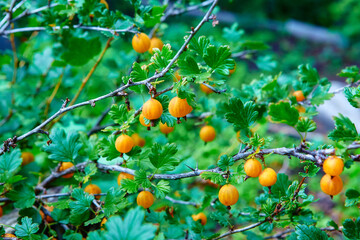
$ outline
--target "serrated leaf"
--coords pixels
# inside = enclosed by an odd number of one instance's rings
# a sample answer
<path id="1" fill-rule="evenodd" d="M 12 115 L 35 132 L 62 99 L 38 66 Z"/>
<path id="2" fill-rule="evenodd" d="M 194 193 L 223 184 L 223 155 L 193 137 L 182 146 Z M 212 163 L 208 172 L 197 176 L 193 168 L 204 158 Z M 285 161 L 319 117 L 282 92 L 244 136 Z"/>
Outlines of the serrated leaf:
<path id="1" fill-rule="evenodd" d="M 138 192 L 139 185 L 136 181 L 129 179 L 123 179 L 121 180 L 121 184 L 120 188 L 124 191 L 130 194 Z"/>
<path id="2" fill-rule="evenodd" d="M 78 153 L 82 146 L 82 144 L 77 140 L 79 140 L 79 136 L 80 135 L 75 132 L 69 132 L 65 133 L 64 129 L 54 129 L 50 135 L 50 138 L 53 142 L 49 145 L 44 146 L 44 150 L 49 153 L 50 153 L 49 158 L 55 161 L 62 162 L 72 162 L 78 157 Z"/>
<path id="3" fill-rule="evenodd" d="M 233 158 L 228 156 L 226 154 L 221 156 L 219 162 L 218 160 L 218 164 L 217 164 L 219 168 L 223 171 L 224 171 L 229 167 L 230 167 L 234 164 L 234 160 Z"/>
<path id="4" fill-rule="evenodd" d="M 178 62 L 178 64 L 180 69 L 179 72 L 181 76 L 186 76 L 195 77 L 199 74 L 201 73 L 201 72 L 197 63 L 193 57 L 191 56 L 187 56 L 183 59 L 179 59 Z"/>
<path id="5" fill-rule="evenodd" d="M 210 214 L 210 218 L 219 223 L 221 226 L 226 227 L 231 226 L 231 224 L 229 220 L 228 219 L 228 215 L 226 215 L 223 213 L 219 211 L 215 211 L 217 212 L 213 212 Z"/>
<path id="6" fill-rule="evenodd" d="M 77 188 L 75 189 L 74 189 L 71 195 L 75 200 L 70 202 L 69 206 L 70 206 L 71 211 L 70 218 L 70 222 L 75 225 L 79 225 L 83 223 L 89 219 L 90 213 L 91 204 L 94 199 L 94 196 L 84 192 L 81 188 Z"/>
<path id="7" fill-rule="evenodd" d="M 328 238 L 327 234 L 323 231 L 320 229 L 313 226 L 302 225 L 298 225 L 295 227 L 295 231 L 298 240 L 311 240 L 315 239 L 320 240 L 327 240 Z"/>
<path id="8" fill-rule="evenodd" d="M 149 159 L 152 165 L 157 169 L 158 169 L 162 171 L 170 171 L 175 169 L 175 167 L 179 165 L 180 161 L 180 160 L 174 157 L 177 151 L 177 147 L 176 144 L 172 143 L 172 144 L 167 143 L 165 146 L 161 146 L 160 144 L 156 143 L 154 143 L 148 156 Z"/>
<path id="9" fill-rule="evenodd" d="M 170 191 L 170 187 L 169 182 L 164 180 L 160 180 L 156 185 L 157 186 L 153 186 L 155 190 L 155 192 L 156 198 L 160 198 L 161 199 L 165 198 L 165 197 Z"/>
<path id="10" fill-rule="evenodd" d="M 210 180 L 212 182 L 216 184 L 220 184 L 221 185 L 225 183 L 225 179 L 224 178 L 221 174 L 213 172 L 205 171 L 207 172 L 202 172 L 200 175 L 200 177 L 206 180 Z"/>
<path id="11" fill-rule="evenodd" d="M 228 122 L 234 124 L 235 127 L 241 130 L 242 129 L 247 129 L 256 121 L 258 114 L 259 113 L 255 110 L 256 106 L 254 102 L 247 101 L 244 105 L 243 102 L 238 98 L 232 98 L 229 100 L 229 104 L 225 104 L 224 107 L 226 112 L 225 117 L 226 118 Z"/>
<path id="12" fill-rule="evenodd" d="M 356 220 L 346 219 L 343 223 L 343 229 L 342 229 L 344 236 L 350 239 L 360 239 L 360 218 L 359 216 Z"/>
<path id="13" fill-rule="evenodd" d="M 139 169 L 141 170 L 135 171 L 135 181 L 138 185 L 142 185 L 143 188 L 149 188 L 151 187 L 151 183 L 147 176 L 146 171 L 143 170 L 143 169 Z"/>
<path id="14" fill-rule="evenodd" d="M 357 190 L 353 189 L 348 189 L 350 190 L 347 190 L 345 194 L 346 198 L 345 202 L 345 206 L 348 207 L 354 206 L 358 204 L 359 202 L 360 204 L 360 194 Z"/>
<path id="15" fill-rule="evenodd" d="M 297 124 L 296 125 L 296 129 L 300 132 L 311 132 L 315 131 L 317 127 L 315 121 L 312 120 L 308 118 L 302 118 L 304 117 L 300 118 Z"/>
<path id="16" fill-rule="evenodd" d="M 125 194 L 125 193 L 119 190 L 120 189 L 111 188 L 109 189 L 105 198 L 104 208 L 104 212 L 107 217 L 108 217 L 114 214 L 120 209 L 121 209 L 125 201 L 126 204 L 126 199 L 124 198 Z M 122 183 L 121 185 L 123 185 L 123 180 Z"/>
<path id="17" fill-rule="evenodd" d="M 10 191 L 7 195 L 11 200 L 15 202 L 14 205 L 15 208 L 21 208 L 19 209 L 32 207 L 35 201 L 35 196 L 34 189 L 30 186 L 26 184 L 24 184 L 17 186 L 15 189 Z"/>
<path id="18" fill-rule="evenodd" d="M 38 224 L 34 223 L 32 223 L 32 219 L 28 218 L 29 217 L 25 217 L 21 219 L 21 225 L 19 224 L 18 223 L 15 227 L 15 233 L 17 237 L 26 237 L 30 239 L 32 239 L 33 235 L 39 230 Z"/>
<path id="19" fill-rule="evenodd" d="M 195 108 L 197 104 L 195 100 L 196 95 L 194 94 L 192 90 L 183 86 L 182 86 L 177 89 L 178 97 L 182 99 L 186 99 L 188 104 L 194 108 Z"/>
<path id="20" fill-rule="evenodd" d="M 298 121 L 299 116 L 299 112 L 293 107 L 291 107 L 290 103 L 281 101 L 282 102 L 276 103 L 278 104 L 271 103 L 269 107 L 269 114 L 274 122 L 283 123 L 288 124 L 286 125 L 294 126 Z"/>
<path id="21" fill-rule="evenodd" d="M 106 160 L 110 161 L 120 156 L 120 153 L 116 150 L 115 146 L 116 136 L 112 134 L 108 136 L 108 139 L 104 138 L 100 139 L 98 143 L 98 151 L 99 155 L 106 159 Z"/>
<path id="22" fill-rule="evenodd" d="M 229 69 L 234 69 L 234 65 L 235 63 L 233 59 L 230 59 L 231 55 L 231 54 L 229 46 L 222 46 L 218 47 L 211 45 L 209 45 L 206 49 L 203 58 L 207 65 L 211 67 L 213 71 L 226 76 L 230 74 Z"/>
<path id="23" fill-rule="evenodd" d="M 135 111 L 134 110 L 128 111 L 126 105 L 124 104 L 122 104 L 119 106 L 115 104 L 113 104 L 110 109 L 109 114 L 112 120 L 116 123 L 120 125 L 124 124 L 124 122 L 129 122 L 130 119 L 128 118 L 133 115 Z"/>
<path id="24" fill-rule="evenodd" d="M 198 39 L 194 38 L 190 41 L 189 48 L 189 49 L 193 50 L 198 53 L 201 57 L 203 57 L 206 50 L 210 43 L 210 40 L 205 36 L 200 36 Z"/>
<path id="25" fill-rule="evenodd" d="M 148 71 L 147 73 L 146 69 L 143 69 L 138 62 L 134 62 L 132 69 L 132 72 L 130 74 L 131 79 L 135 82 L 141 81 L 147 79 L 148 77 Z"/>
<path id="26" fill-rule="evenodd" d="M 328 136 L 331 140 L 338 141 L 354 141 L 358 139 L 359 139 L 358 133 L 356 128 L 355 126 L 348 117 L 346 117 L 339 113 L 339 117 L 334 117 L 335 123 L 335 129 L 328 134 Z"/>
<path id="27" fill-rule="evenodd" d="M 360 86 L 356 87 L 345 87 L 344 89 L 344 93 L 347 99 L 352 106 L 356 108 L 360 108 Z"/>
<path id="28" fill-rule="evenodd" d="M 320 78 L 316 69 L 312 67 L 308 64 L 303 64 L 298 67 L 300 79 L 302 82 L 306 83 L 311 87 L 312 87 L 319 83 Z"/>
<path id="29" fill-rule="evenodd" d="M 156 70 L 161 70 L 167 66 L 171 60 L 172 58 L 173 52 L 171 49 L 171 48 L 170 44 L 165 44 L 162 49 L 161 51 L 158 49 L 153 49 L 154 53 L 150 60 L 151 64 L 152 62 Z"/>
<path id="30" fill-rule="evenodd" d="M 277 179 L 276 183 L 272 186 L 271 187 L 271 191 L 273 195 L 279 198 L 282 196 L 285 196 L 287 192 L 287 190 L 291 184 L 292 183 L 289 179 L 288 176 L 282 173 L 278 174 L 277 175 Z"/>
<path id="31" fill-rule="evenodd" d="M 16 149 L 8 153 L 4 153 L 4 154 L 0 156 L 0 174 L 9 173 L 9 174 L 13 174 L 17 168 L 21 165 L 22 162 L 21 153 L 19 149 Z M 4 179 L 0 181 L 5 181 L 9 179 Z M 10 175 L 7 176 L 10 177 Z"/>
<path id="32" fill-rule="evenodd" d="M 316 166 L 313 162 L 309 162 L 304 168 L 304 171 L 306 172 L 299 172 L 299 175 L 302 177 L 315 177 L 318 172 L 320 171 L 320 167 Z"/>
<path id="33" fill-rule="evenodd" d="M 348 78 L 348 82 L 354 82 L 360 79 L 360 77 L 359 68 L 356 66 L 350 66 L 341 70 L 341 72 L 337 76 L 344 77 Z"/>

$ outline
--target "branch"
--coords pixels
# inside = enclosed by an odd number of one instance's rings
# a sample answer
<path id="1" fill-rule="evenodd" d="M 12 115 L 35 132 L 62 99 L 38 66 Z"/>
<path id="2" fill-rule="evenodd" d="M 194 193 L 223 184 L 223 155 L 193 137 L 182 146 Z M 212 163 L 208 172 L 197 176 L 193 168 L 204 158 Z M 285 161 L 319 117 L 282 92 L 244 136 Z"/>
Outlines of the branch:
<path id="1" fill-rule="evenodd" d="M 245 55 L 255 53 L 258 51 L 254 50 L 246 50 L 236 53 L 231 54 L 231 57 L 234 58 L 244 58 L 244 56 L 247 56 Z"/>
<path id="2" fill-rule="evenodd" d="M 266 239 L 282 239 L 286 237 L 284 236 L 295 231 L 295 229 L 287 229 L 287 230 L 280 232 L 270 236 L 263 238 Z M 322 231 L 330 231 L 328 232 L 337 231 L 341 231 L 342 226 L 340 226 L 339 229 L 336 229 L 332 227 L 329 227 L 321 228 Z"/>
<path id="3" fill-rule="evenodd" d="M 33 129 L 17 138 L 8 139 L 12 146 L 10 147 L 16 147 L 16 142 L 24 139 L 34 134 L 39 132 L 39 130 L 51 122 L 59 116 L 64 113 L 80 107 L 88 105 L 95 106 L 95 103 L 104 99 L 116 96 L 120 92 L 132 86 L 141 85 L 145 85 L 149 82 L 153 81 L 164 76 L 170 69 L 172 65 L 176 62 L 179 57 L 184 51 L 191 40 L 194 36 L 204 24 L 204 23 L 208 21 L 210 16 L 218 1 L 219 0 L 214 0 L 211 6 L 208 11 L 198 25 L 192 30 L 190 34 L 186 39 L 184 43 L 180 48 L 173 58 L 169 63 L 160 73 L 156 74 L 149 78 L 142 81 L 128 83 L 125 85 L 108 94 L 99 97 L 83 102 L 70 106 L 66 107 L 66 103 L 61 107 L 59 111 L 58 111 L 49 118 L 39 125 Z M 2 148 L 0 150 L 0 156 L 5 152 L 10 150 L 9 145 L 4 143 Z"/>
<path id="4" fill-rule="evenodd" d="M 191 205 L 195 207 L 198 207 L 198 204 L 194 202 L 189 202 L 181 200 L 177 200 L 172 198 L 168 196 L 167 196 L 164 198 L 175 204 L 187 205 Z"/>
<path id="5" fill-rule="evenodd" d="M 247 226 L 245 227 L 233 230 L 231 230 L 219 236 L 220 237 L 212 238 L 215 240 L 223 238 L 230 235 L 238 233 L 247 231 L 259 226 L 263 224 L 264 223 L 266 222 L 264 221 L 260 222 L 258 222 Z"/>
<path id="6" fill-rule="evenodd" d="M 356 87 L 360 85 L 360 81 L 356 81 L 358 82 L 354 82 L 350 84 L 344 86 L 340 88 L 330 92 L 328 92 L 332 94 L 336 94 L 342 92 L 343 92 L 344 89 L 348 87 Z"/>
<path id="7" fill-rule="evenodd" d="M 218 94 L 220 94 L 227 91 L 228 90 L 224 89 L 219 90 L 210 85 L 206 83 L 200 83 L 202 84 L 209 88 L 214 92 Z"/>

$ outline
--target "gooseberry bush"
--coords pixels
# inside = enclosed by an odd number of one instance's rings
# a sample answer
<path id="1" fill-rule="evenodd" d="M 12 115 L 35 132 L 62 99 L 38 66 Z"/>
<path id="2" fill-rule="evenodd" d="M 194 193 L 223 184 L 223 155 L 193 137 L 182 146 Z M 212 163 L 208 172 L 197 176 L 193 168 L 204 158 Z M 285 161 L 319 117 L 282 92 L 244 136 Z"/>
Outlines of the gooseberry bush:
<path id="1" fill-rule="evenodd" d="M 124 1 L 118 10 L 103 0 L 67 1 L 63 0 L 35 1 L 10 0 L 1 2 L 0 35 L 9 40 L 9 47 L 1 53 L 0 70 L 0 130 L 2 143 L 0 151 L 0 213 L 1 217 L 0 238 L 15 239 L 117 240 L 122 239 L 327 239 L 337 238 L 360 239 L 358 167 L 360 138 L 355 126 L 346 115 L 333 116 L 335 128 L 318 140 L 311 135 L 317 130 L 318 107 L 338 93 L 343 92 L 354 110 L 360 107 L 359 68 L 351 66 L 339 70 L 339 76 L 347 80 L 347 87 L 330 92 L 331 81 L 320 76 L 316 68 L 305 62 L 292 72 L 281 72 L 268 54 L 272 50 L 260 40 L 247 40 L 246 35 L 237 25 L 225 26 L 216 15 L 222 8 L 218 0 L 196 1 L 150 1 L 145 5 L 139 0 Z M 256 76 L 252 82 L 243 83 L 239 73 L 245 71 L 243 62 L 246 58 L 256 63 Z M 187 19 L 183 15 L 195 11 L 202 14 L 199 18 Z M 339 218 L 334 212 L 343 212 Z"/>

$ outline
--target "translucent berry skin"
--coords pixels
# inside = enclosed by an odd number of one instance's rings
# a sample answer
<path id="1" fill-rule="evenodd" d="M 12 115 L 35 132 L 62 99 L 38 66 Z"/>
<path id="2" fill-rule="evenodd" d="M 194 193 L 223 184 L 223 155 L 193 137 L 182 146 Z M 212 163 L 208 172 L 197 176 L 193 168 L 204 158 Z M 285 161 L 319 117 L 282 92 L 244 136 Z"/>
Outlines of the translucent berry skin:
<path id="1" fill-rule="evenodd" d="M 121 180 L 125 179 L 129 179 L 134 180 L 134 175 L 129 174 L 124 172 L 121 172 L 118 176 L 117 180 L 119 187 L 121 184 Z"/>
<path id="2" fill-rule="evenodd" d="M 253 158 L 248 160 L 247 160 L 245 164 L 244 165 L 244 169 L 246 174 L 250 177 L 258 177 L 260 174 L 262 170 L 262 166 L 260 162 L 257 160 Z"/>
<path id="3" fill-rule="evenodd" d="M 182 99 L 178 97 L 174 97 L 170 102 L 168 108 L 171 115 L 177 118 L 185 117 L 188 114 L 193 110 L 191 106 L 188 104 L 186 99 Z"/>
<path id="4" fill-rule="evenodd" d="M 70 162 L 62 162 L 60 167 L 59 170 L 61 172 L 65 170 L 74 166 L 74 164 Z M 63 175 L 62 178 L 70 178 L 75 174 L 73 173 L 68 173 L 70 174 Z"/>
<path id="5" fill-rule="evenodd" d="M 24 166 L 34 161 L 34 155 L 30 152 L 22 152 L 21 156 L 22 160 L 22 164 L 20 165 Z"/>
<path id="6" fill-rule="evenodd" d="M 331 196 L 334 196 L 338 194 L 342 191 L 343 185 L 342 179 L 338 176 L 330 176 L 329 174 L 325 174 L 322 178 L 320 182 L 320 186 L 322 191 L 327 194 Z"/>
<path id="7" fill-rule="evenodd" d="M 192 215 L 193 220 L 196 221 L 200 220 L 200 222 L 203 226 L 206 225 L 207 221 L 207 218 L 205 214 L 201 212 L 195 215 Z"/>
<path id="8" fill-rule="evenodd" d="M 86 186 L 84 190 L 86 192 L 90 194 L 100 194 L 101 192 L 101 191 L 100 187 L 94 184 L 90 184 Z M 99 199 L 101 198 L 101 196 L 97 196 L 94 198 Z"/>
<path id="9" fill-rule="evenodd" d="M 324 161 L 323 165 L 323 169 L 325 173 L 330 175 L 333 176 L 338 176 L 342 173 L 344 166 L 343 160 L 340 158 L 336 156 L 330 156 Z"/>
<path id="10" fill-rule="evenodd" d="M 149 50 L 150 46 L 150 40 L 148 36 L 144 33 L 139 33 L 135 34 L 132 40 L 132 45 L 134 50 L 139 53 L 143 53 Z"/>
<path id="11" fill-rule="evenodd" d="M 127 153 L 131 151 L 134 146 L 134 142 L 132 138 L 130 136 L 123 134 L 116 139 L 115 144 L 116 149 L 121 153 Z"/>
<path id="12" fill-rule="evenodd" d="M 145 123 L 145 121 L 143 113 L 142 112 L 139 116 L 139 121 L 141 124 L 142 125 L 146 127 L 150 127 L 150 123 L 148 124 Z"/>
<path id="13" fill-rule="evenodd" d="M 293 96 L 295 96 L 297 101 L 300 102 L 306 99 L 305 98 L 305 97 L 302 91 L 300 90 L 296 91 L 293 93 Z"/>
<path id="14" fill-rule="evenodd" d="M 160 131 L 165 134 L 167 134 L 171 133 L 174 129 L 174 127 L 170 127 L 165 123 L 166 124 L 160 123 Z"/>
<path id="15" fill-rule="evenodd" d="M 201 91 L 205 93 L 206 94 L 214 93 L 213 92 L 213 90 L 205 85 L 204 84 L 200 84 L 200 87 Z"/>
<path id="16" fill-rule="evenodd" d="M 139 193 L 137 197 L 137 204 L 140 206 L 144 207 L 145 209 L 149 208 L 153 205 L 154 201 L 154 198 L 153 194 L 147 191 L 143 191 Z"/>
<path id="17" fill-rule="evenodd" d="M 163 43 L 161 39 L 154 37 L 152 38 L 151 38 L 150 42 L 150 46 L 149 50 L 148 50 L 150 54 L 153 54 L 153 50 L 154 48 L 158 48 L 161 51 L 163 47 L 164 44 Z"/>
<path id="18" fill-rule="evenodd" d="M 277 180 L 277 175 L 275 171 L 271 168 L 266 168 L 260 173 L 259 177 L 259 181 L 262 186 L 269 187 L 275 184 Z"/>
<path id="19" fill-rule="evenodd" d="M 230 206 L 236 204 L 239 198 L 239 194 L 237 189 L 232 185 L 231 184 L 227 184 L 223 186 L 222 186 L 219 192 L 219 200 L 222 204 L 226 206 Z"/>
<path id="20" fill-rule="evenodd" d="M 211 126 L 205 126 L 201 128 L 200 133 L 200 138 L 205 142 L 210 142 L 214 140 L 216 136 L 216 132 L 214 128 Z"/>
<path id="21" fill-rule="evenodd" d="M 160 118 L 163 112 L 163 108 L 161 104 L 158 100 L 152 98 L 145 102 L 143 106 L 142 113 L 145 118 L 149 120 L 154 120 Z"/>

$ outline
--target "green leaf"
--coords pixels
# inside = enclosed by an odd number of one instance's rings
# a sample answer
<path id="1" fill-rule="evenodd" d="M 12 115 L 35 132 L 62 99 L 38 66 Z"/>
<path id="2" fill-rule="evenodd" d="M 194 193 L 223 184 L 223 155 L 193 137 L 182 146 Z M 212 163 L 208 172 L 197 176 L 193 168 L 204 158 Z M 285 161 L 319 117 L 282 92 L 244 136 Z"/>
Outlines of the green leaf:
<path id="1" fill-rule="evenodd" d="M 126 105 L 124 104 L 122 104 L 119 106 L 115 104 L 113 104 L 110 109 L 109 114 L 112 120 L 116 123 L 120 125 L 122 125 L 126 122 L 129 124 L 134 120 L 130 118 L 134 115 L 135 110 L 128 111 Z"/>
<path id="2" fill-rule="evenodd" d="M 143 169 L 139 169 L 141 170 L 135 171 L 135 181 L 138 185 L 142 185 L 143 188 L 149 188 L 151 187 L 151 183 L 147 176 L 146 171 L 143 170 Z"/>
<path id="3" fill-rule="evenodd" d="M 71 211 L 70 218 L 70 222 L 75 225 L 80 225 L 86 221 L 87 221 L 90 215 L 91 208 L 91 204 L 94 199 L 94 196 L 84 192 L 81 188 L 77 188 L 75 189 L 74 189 L 71 195 L 75 200 L 69 203 L 71 204 L 69 204 Z"/>
<path id="4" fill-rule="evenodd" d="M 278 104 L 271 103 L 269 107 L 269 114 L 274 122 L 283 123 L 288 124 L 286 125 L 294 126 L 298 121 L 299 116 L 299 112 L 293 107 L 291 107 L 290 103 L 281 101 L 282 102 L 276 103 Z"/>
<path id="5" fill-rule="evenodd" d="M 228 219 L 228 214 L 225 214 L 219 211 L 215 211 L 217 212 L 213 212 L 210 214 L 210 218 L 217 222 L 222 226 L 224 227 L 228 227 L 232 225 L 231 224 L 229 220 Z"/>
<path id="6" fill-rule="evenodd" d="M 280 198 L 281 196 L 285 196 L 287 192 L 287 190 L 291 184 L 291 182 L 288 177 L 288 176 L 282 173 L 281 173 L 277 175 L 277 179 L 276 183 L 272 186 L 271 187 L 271 191 L 273 195 Z"/>
<path id="7" fill-rule="evenodd" d="M 195 77 L 199 74 L 201 73 L 201 72 L 197 63 L 195 59 L 191 56 L 186 56 L 184 59 L 180 59 L 178 60 L 178 64 L 180 69 L 179 72 L 181 76 L 184 76 Z"/>
<path id="8" fill-rule="evenodd" d="M 149 240 L 154 239 L 155 236 L 156 226 L 149 224 L 145 224 L 143 223 L 145 215 L 145 212 L 138 207 L 134 209 L 129 210 L 123 220 L 121 216 L 110 217 L 105 224 L 107 230 L 99 232 L 105 240 L 117 240 L 121 239 L 132 240 Z"/>
<path id="9" fill-rule="evenodd" d="M 178 97 L 182 99 L 186 99 L 188 104 L 194 108 L 195 108 L 197 104 L 195 100 L 196 95 L 194 94 L 192 90 L 183 86 L 177 89 L 178 95 Z"/>
<path id="10" fill-rule="evenodd" d="M 296 125 L 296 129 L 300 132 L 311 132 L 315 131 L 317 127 L 315 121 L 312 120 L 308 118 L 300 118 L 300 119 Z"/>
<path id="11" fill-rule="evenodd" d="M 20 166 L 22 162 L 21 153 L 19 149 L 16 149 L 12 151 L 4 154 L 0 156 L 0 174 L 8 173 L 10 174 L 14 173 L 16 169 Z M 5 182 L 8 179 L 4 179 Z M 11 175 L 7 176 L 10 177 L 10 176 Z"/>
<path id="12" fill-rule="evenodd" d="M 81 66 L 85 64 L 99 53 L 101 49 L 101 45 L 100 38 L 95 38 L 89 39 L 72 37 L 70 38 L 63 38 L 64 40 L 62 42 L 64 51 L 61 56 L 62 59 L 66 62 L 71 65 L 77 66 Z"/>
<path id="13" fill-rule="evenodd" d="M 124 179 L 122 180 L 121 181 L 121 186 L 120 186 L 123 191 L 125 191 L 130 194 L 138 192 L 139 185 L 136 181 L 129 179 Z"/>
<path id="14" fill-rule="evenodd" d="M 127 202 L 125 198 L 124 199 L 125 193 L 119 190 L 120 189 L 111 188 L 109 189 L 106 196 L 104 206 L 104 212 L 107 217 L 108 217 L 114 214 L 120 209 L 121 209 L 124 204 L 125 201 L 125 203 Z M 122 184 L 123 186 L 123 181 Z"/>
<path id="15" fill-rule="evenodd" d="M 14 205 L 15 208 L 20 208 L 20 209 L 32 207 L 35 201 L 35 195 L 34 191 L 32 187 L 26 184 L 24 184 L 17 186 L 15 189 L 10 191 L 7 195 L 11 200 L 15 202 Z"/>
<path id="16" fill-rule="evenodd" d="M 360 108 L 360 86 L 356 87 L 345 87 L 344 89 L 344 93 L 349 102 L 352 106 L 356 108 Z"/>
<path id="17" fill-rule="evenodd" d="M 331 85 L 331 84 L 327 79 L 323 79 L 322 85 L 317 86 L 315 90 L 313 91 L 312 96 L 310 100 L 313 105 L 315 105 L 319 106 L 323 104 L 325 100 L 330 100 L 333 96 L 335 94 L 329 93 L 329 92 Z"/>
<path id="18" fill-rule="evenodd" d="M 153 186 L 155 190 L 155 192 L 156 198 L 160 198 L 161 199 L 165 198 L 165 197 L 170 191 L 170 187 L 169 182 L 164 180 L 160 180 L 156 185 L 157 186 Z"/>
<path id="19" fill-rule="evenodd" d="M 261 70 L 266 71 L 274 71 L 278 65 L 278 64 L 276 60 L 273 56 L 269 55 L 264 55 L 266 56 L 259 56 L 256 60 L 255 62 L 257 67 Z"/>
<path id="20" fill-rule="evenodd" d="M 360 77 L 359 68 L 356 66 L 350 66 L 341 70 L 341 71 L 338 75 L 338 76 L 347 78 L 347 80 L 349 83 L 354 82 L 360 79 Z"/>
<path id="21" fill-rule="evenodd" d="M 132 69 L 132 72 L 130 74 L 131 79 L 135 82 L 141 81 L 147 79 L 148 77 L 148 73 L 146 69 L 142 69 L 139 63 L 138 62 L 134 62 Z"/>
<path id="22" fill-rule="evenodd" d="M 170 44 L 165 44 L 162 49 L 161 51 L 158 49 L 153 49 L 154 53 L 150 60 L 150 62 L 154 64 L 155 69 L 160 71 L 168 65 L 172 58 L 173 52 L 171 49 L 171 48 Z"/>
<path id="23" fill-rule="evenodd" d="M 209 45 L 206 49 L 206 51 L 203 57 L 203 58 L 207 65 L 211 67 L 213 71 L 226 76 L 230 74 L 229 69 L 234 69 L 234 65 L 235 63 L 233 59 L 230 59 L 231 55 L 230 47 L 228 46 L 222 46 L 218 47 L 211 45 Z"/>
<path id="24" fill-rule="evenodd" d="M 177 151 L 177 147 L 176 144 L 172 143 L 172 144 L 167 143 L 165 146 L 161 146 L 160 144 L 156 143 L 154 143 L 148 156 L 152 165 L 157 169 L 161 170 L 162 171 L 170 171 L 175 169 L 175 167 L 179 165 L 180 161 L 180 160 L 174 157 Z"/>
<path id="25" fill-rule="evenodd" d="M 86 226 L 96 224 L 101 222 L 105 215 L 106 214 L 101 213 L 103 214 L 100 214 L 96 215 L 96 217 L 85 222 L 84 225 Z"/>
<path id="26" fill-rule="evenodd" d="M 98 151 L 99 155 L 106 159 L 106 160 L 110 161 L 120 156 L 120 153 L 116 150 L 115 146 L 116 136 L 112 134 L 108 136 L 108 139 L 104 138 L 100 139 L 98 143 Z"/>
<path id="27" fill-rule="evenodd" d="M 160 6 L 155 6 L 151 9 L 150 13 L 145 13 L 143 16 L 145 27 L 149 28 L 153 27 L 157 24 L 161 22 L 160 20 L 163 15 L 164 12 L 167 7 L 167 5 L 164 5 Z"/>
<path id="28" fill-rule="evenodd" d="M 317 70 L 309 65 L 310 64 L 303 64 L 298 67 L 300 78 L 301 81 L 308 84 L 311 88 L 312 87 L 318 84 L 320 80 Z"/>
<path id="29" fill-rule="evenodd" d="M 63 239 L 66 240 L 81 240 L 83 239 L 81 234 L 79 233 L 77 233 L 73 230 L 69 230 L 71 229 L 67 230 L 66 231 L 63 236 Z"/>
<path id="30" fill-rule="evenodd" d="M 358 139 L 359 139 L 359 137 L 355 126 L 354 123 L 352 123 L 350 119 L 346 117 L 339 113 L 339 117 L 334 117 L 335 123 L 335 129 L 329 133 L 328 137 L 332 140 L 337 141 L 354 141 Z"/>
<path id="31" fill-rule="evenodd" d="M 189 48 L 189 49 L 193 50 L 198 53 L 201 57 L 203 57 L 205 52 L 206 52 L 207 47 L 210 45 L 210 40 L 205 36 L 200 36 L 198 39 L 194 38 L 190 41 Z"/>
<path id="32" fill-rule="evenodd" d="M 225 117 L 226 118 L 228 122 L 234 124 L 235 127 L 241 130 L 242 129 L 247 129 L 256 121 L 258 114 L 257 110 L 256 112 L 255 110 L 256 106 L 254 102 L 247 101 L 244 105 L 243 102 L 238 98 L 232 98 L 229 100 L 229 104 L 225 104 L 224 107 L 226 112 Z"/>
<path id="33" fill-rule="evenodd" d="M 345 202 L 345 206 L 348 207 L 354 206 L 358 204 L 359 202 L 360 204 L 360 194 L 357 190 L 353 189 L 348 189 L 350 190 L 347 190 L 345 194 L 346 198 Z"/>
<path id="34" fill-rule="evenodd" d="M 354 221 L 350 219 L 346 219 L 343 223 L 343 232 L 344 236 L 350 239 L 360 239 L 360 217 L 359 217 Z"/>
<path id="35" fill-rule="evenodd" d="M 79 141 L 79 136 L 80 135 L 75 132 L 69 132 L 65 133 L 64 129 L 54 129 L 50 135 L 50 140 L 51 138 L 52 142 L 50 145 L 45 145 L 44 150 L 49 153 L 50 153 L 49 158 L 55 160 L 53 161 L 62 162 L 72 162 L 78 157 L 78 153 L 82 146 L 82 145 Z"/>
<path id="36" fill-rule="evenodd" d="M 32 223 L 32 219 L 28 218 L 29 217 L 25 217 L 21 219 L 21 225 L 19 224 L 18 223 L 15 227 L 15 233 L 17 237 L 27 237 L 31 239 L 39 229 L 38 224 L 34 223 Z"/>
<path id="37" fill-rule="evenodd" d="M 85 175 L 82 180 L 84 182 L 82 183 L 86 183 L 89 180 L 91 176 L 95 175 L 97 172 L 97 167 L 95 163 L 89 163 L 91 164 L 87 164 L 84 170 Z"/>
<path id="38" fill-rule="evenodd" d="M 219 161 L 218 162 L 218 167 L 223 171 L 227 170 L 227 168 L 232 166 L 234 164 L 234 160 L 233 158 L 228 156 L 226 154 L 221 156 Z"/>
<path id="39" fill-rule="evenodd" d="M 241 48 L 245 50 L 265 50 L 269 49 L 269 46 L 263 42 L 257 41 L 253 41 L 247 40 L 243 42 L 240 45 Z"/>
<path id="40" fill-rule="evenodd" d="M 202 172 L 200 175 L 200 177 L 206 180 L 209 180 L 216 184 L 221 184 L 221 185 L 225 183 L 225 179 L 224 178 L 221 174 L 213 172 L 206 171 L 208 172 Z"/>
<path id="41" fill-rule="evenodd" d="M 314 240 L 312 239 L 321 240 L 327 240 L 328 238 L 327 234 L 323 231 L 320 229 L 313 226 L 302 225 L 298 225 L 295 227 L 295 231 L 298 240 Z"/>
<path id="42" fill-rule="evenodd" d="M 305 172 L 301 172 L 298 174 L 302 177 L 315 177 L 318 172 L 319 172 L 320 168 L 321 167 L 316 166 L 313 162 L 308 162 L 306 166 L 305 165 L 304 170 Z M 307 174 L 306 172 L 307 170 L 308 172 Z"/>
<path id="43" fill-rule="evenodd" d="M 65 209 L 53 208 L 55 209 L 51 212 L 51 216 L 54 220 L 56 222 L 64 224 L 68 224 L 69 222 L 70 210 L 68 209 L 63 210 Z"/>

